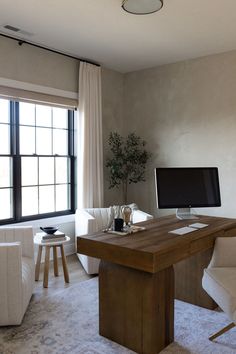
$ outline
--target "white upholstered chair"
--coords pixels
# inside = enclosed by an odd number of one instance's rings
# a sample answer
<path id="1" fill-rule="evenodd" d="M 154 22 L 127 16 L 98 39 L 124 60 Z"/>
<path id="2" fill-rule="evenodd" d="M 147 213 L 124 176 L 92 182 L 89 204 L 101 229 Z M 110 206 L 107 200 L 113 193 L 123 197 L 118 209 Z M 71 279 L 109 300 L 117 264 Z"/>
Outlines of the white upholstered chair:
<path id="1" fill-rule="evenodd" d="M 110 208 L 94 208 L 92 209 L 81 209 L 76 211 L 75 220 L 75 228 L 76 236 L 80 236 L 97 232 L 107 228 L 110 221 Z M 100 260 L 96 258 L 77 253 L 77 255 L 81 263 L 85 270 L 89 274 L 97 274 L 98 272 Z M 147 220 L 153 218 L 153 216 L 135 208 L 132 212 L 132 222 L 136 223 Z M 75 237 L 75 242 L 76 240 L 77 237 Z M 76 247 L 77 250 L 77 244 Z"/>
<path id="2" fill-rule="evenodd" d="M 210 337 L 209 339 L 212 340 L 216 338 L 227 331 L 235 326 L 236 322 L 236 237 L 220 237 L 216 239 L 213 255 L 212 259 L 207 269 L 205 269 L 202 281 L 203 288 L 212 298 L 223 311 L 227 314 L 229 318 L 232 322 L 224 328 Z"/>
<path id="3" fill-rule="evenodd" d="M 8 228 L 0 228 L 0 326 L 15 325 L 20 325 L 32 295 L 34 284 L 34 255 L 33 232 L 31 227 L 10 227 Z"/>

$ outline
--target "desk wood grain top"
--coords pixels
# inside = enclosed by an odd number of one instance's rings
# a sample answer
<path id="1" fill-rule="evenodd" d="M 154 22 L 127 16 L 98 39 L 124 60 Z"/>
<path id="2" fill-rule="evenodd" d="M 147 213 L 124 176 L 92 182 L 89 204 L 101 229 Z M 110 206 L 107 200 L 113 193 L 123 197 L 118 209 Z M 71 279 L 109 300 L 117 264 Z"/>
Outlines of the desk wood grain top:
<path id="1" fill-rule="evenodd" d="M 213 247 L 215 238 L 221 236 L 236 236 L 236 219 L 223 218 L 219 217 L 201 216 L 196 220 L 178 220 L 174 215 L 168 216 L 146 221 L 138 224 L 146 227 L 146 230 L 138 232 L 134 234 L 123 236 L 101 232 L 89 235 L 81 236 L 77 237 L 77 252 L 109 261 L 115 263 L 152 273 L 162 270 L 179 261 L 189 257 L 193 254 Z M 184 235 L 177 235 L 168 232 L 189 225 L 195 222 L 200 222 L 208 225 L 207 227 Z"/>

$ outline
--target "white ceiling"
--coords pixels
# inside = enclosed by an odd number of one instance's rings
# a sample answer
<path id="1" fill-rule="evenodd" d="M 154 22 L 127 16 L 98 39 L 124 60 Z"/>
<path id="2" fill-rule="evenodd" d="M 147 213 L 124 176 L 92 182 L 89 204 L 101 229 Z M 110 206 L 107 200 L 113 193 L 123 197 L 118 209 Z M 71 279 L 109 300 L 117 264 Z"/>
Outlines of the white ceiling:
<path id="1" fill-rule="evenodd" d="M 236 0 L 164 0 L 164 6 L 159 12 L 149 15 L 137 16 L 126 13 L 121 8 L 121 0 L 0 0 L 0 26 L 9 24 L 28 32 L 32 32 L 33 36 L 24 36 L 25 39 L 48 47 L 99 63 L 103 66 L 122 72 L 129 72 L 159 65 L 231 50 L 236 49 Z M 4 32 L 1 26 L 0 31 Z"/>

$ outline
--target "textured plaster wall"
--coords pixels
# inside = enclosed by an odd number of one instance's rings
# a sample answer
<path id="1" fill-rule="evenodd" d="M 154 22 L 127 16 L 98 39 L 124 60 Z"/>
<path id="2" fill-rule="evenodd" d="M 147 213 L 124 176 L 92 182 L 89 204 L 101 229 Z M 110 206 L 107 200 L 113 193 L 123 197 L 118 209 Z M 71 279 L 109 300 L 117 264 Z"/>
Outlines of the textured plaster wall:
<path id="1" fill-rule="evenodd" d="M 78 83 L 79 61 L 38 48 L 25 44 L 19 46 L 18 42 L 14 40 L 6 38 L 0 36 L 0 77 L 3 78 L 25 82 L 73 92 L 78 92 Z"/>
<path id="2" fill-rule="evenodd" d="M 219 166 L 219 172 L 222 202 L 222 208 L 197 209 L 198 213 L 236 217 L 236 51 L 226 53 L 164 66 L 142 71 L 125 74 L 124 103 L 124 118 L 128 129 L 132 129 L 147 140 L 149 149 L 153 155 L 148 167 L 147 181 L 130 188 L 130 198 L 138 203 L 142 209 L 158 214 L 156 207 L 154 176 L 153 167 L 176 166 Z"/>

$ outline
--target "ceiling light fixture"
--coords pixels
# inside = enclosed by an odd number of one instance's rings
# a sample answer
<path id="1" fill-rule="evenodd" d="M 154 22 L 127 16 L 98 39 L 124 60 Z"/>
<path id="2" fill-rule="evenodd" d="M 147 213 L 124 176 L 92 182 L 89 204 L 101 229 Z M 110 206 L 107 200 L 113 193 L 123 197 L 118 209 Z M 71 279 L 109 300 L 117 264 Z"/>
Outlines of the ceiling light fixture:
<path id="1" fill-rule="evenodd" d="M 122 7 L 126 12 L 137 15 L 141 15 L 150 14 L 159 11 L 163 6 L 163 0 L 123 0 L 122 5 Z"/>

